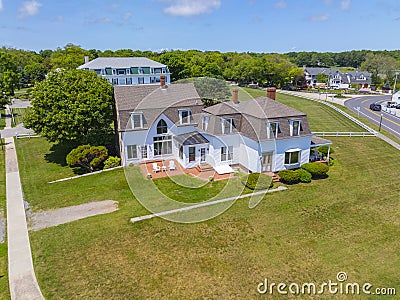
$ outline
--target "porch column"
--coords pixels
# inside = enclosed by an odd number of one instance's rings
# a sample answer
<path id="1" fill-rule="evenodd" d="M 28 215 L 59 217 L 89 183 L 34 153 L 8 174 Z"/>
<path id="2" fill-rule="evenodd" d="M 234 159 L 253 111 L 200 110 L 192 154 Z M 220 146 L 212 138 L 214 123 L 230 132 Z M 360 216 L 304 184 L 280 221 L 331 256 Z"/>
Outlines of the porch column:
<path id="1" fill-rule="evenodd" d="M 327 162 L 329 166 L 329 160 L 330 150 L 330 146 L 332 145 L 328 145 L 328 149 L 327 158 Z"/>

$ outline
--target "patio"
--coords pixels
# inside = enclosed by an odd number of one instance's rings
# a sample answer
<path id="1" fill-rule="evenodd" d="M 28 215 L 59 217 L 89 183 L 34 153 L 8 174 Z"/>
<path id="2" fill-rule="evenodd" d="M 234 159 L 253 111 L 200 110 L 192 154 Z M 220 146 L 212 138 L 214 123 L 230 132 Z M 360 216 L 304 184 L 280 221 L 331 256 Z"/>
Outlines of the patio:
<path id="1" fill-rule="evenodd" d="M 150 173 L 153 179 L 161 178 L 186 174 L 189 174 L 198 178 L 204 180 L 208 181 L 211 176 L 213 176 L 215 181 L 227 179 L 233 177 L 233 173 L 223 174 L 219 174 L 209 165 L 201 165 L 194 168 L 185 169 L 174 159 L 170 159 L 166 160 L 159 160 L 147 161 L 139 165 L 142 173 L 145 178 Z M 170 166 L 170 161 L 173 161 L 173 165 L 175 166 L 175 170 L 169 168 Z M 154 167 L 156 166 L 159 171 L 155 172 Z"/>

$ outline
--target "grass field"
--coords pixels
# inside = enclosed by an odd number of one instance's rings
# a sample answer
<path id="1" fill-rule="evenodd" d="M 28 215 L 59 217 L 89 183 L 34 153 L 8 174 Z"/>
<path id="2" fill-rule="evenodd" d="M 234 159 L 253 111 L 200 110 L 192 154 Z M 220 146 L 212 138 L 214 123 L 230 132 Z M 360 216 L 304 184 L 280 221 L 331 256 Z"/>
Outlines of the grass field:
<path id="1" fill-rule="evenodd" d="M 13 111 L 14 121 L 12 124 L 13 128 L 14 127 L 19 124 L 23 122 L 23 119 L 29 108 L 13 108 L 12 113 Z"/>
<path id="2" fill-rule="evenodd" d="M 0 299 L 8 299 L 10 298 L 8 282 L 7 255 L 7 241 L 4 243 L 0 243 Z M 0 210 L 4 211 L 4 217 L 6 217 L 6 193 L 5 170 L 5 162 L 4 151 L 0 150 L 0 171 L 1 169 L 0 176 Z"/>
<path id="3" fill-rule="evenodd" d="M 365 130 L 353 122 L 345 118 L 339 113 L 322 104 L 305 99 L 279 93 L 277 93 L 276 100 L 284 104 L 292 107 L 307 114 L 309 123 L 312 131 L 319 132 L 339 131 L 340 132 L 363 132 Z M 247 88 L 242 89 L 253 97 L 266 96 L 266 91 L 262 90 Z"/>
<path id="4" fill-rule="evenodd" d="M 108 189 L 96 190 L 94 180 L 87 182 L 84 190 L 80 182 L 70 183 L 70 189 L 65 188 L 65 196 L 57 193 L 53 196 L 61 201 L 72 189 L 79 190 L 89 200 L 90 196 L 85 190 L 92 190 L 92 197 L 101 193 L 103 199 L 114 199 L 120 201 L 120 210 L 117 212 L 31 233 L 35 264 L 40 285 L 47 298 L 66 299 L 119 299 L 172 298 L 176 299 L 209 298 L 233 299 L 256 298 L 256 285 L 266 277 L 275 281 L 322 281 L 335 278 L 337 272 L 345 270 L 352 281 L 371 282 L 376 286 L 395 287 L 400 288 L 400 232 L 399 225 L 400 209 L 398 184 L 395 179 L 399 170 L 391 162 L 400 160 L 400 153 L 376 138 L 333 138 L 336 165 L 331 169 L 327 180 L 314 181 L 308 185 L 291 186 L 287 192 L 268 195 L 259 206 L 252 210 L 248 208 L 247 200 L 240 200 L 223 215 L 203 223 L 186 225 L 172 223 L 158 218 L 133 224 L 128 223 L 129 218 L 144 213 L 137 202 L 129 196 L 126 185 L 122 184 L 116 186 L 119 171 L 98 181 L 108 185 Z"/>
<path id="5" fill-rule="evenodd" d="M 257 284 L 267 278 L 273 282 L 321 282 L 335 279 L 339 271 L 346 271 L 350 282 L 370 282 L 376 287 L 394 287 L 400 290 L 400 192 L 397 181 L 400 164 L 400 152 L 377 138 L 333 138 L 335 164 L 328 173 L 330 178 L 292 186 L 287 191 L 267 195 L 255 209 L 248 209 L 248 199 L 238 200 L 228 211 L 214 219 L 196 224 L 177 224 L 158 218 L 131 224 L 129 218 L 145 214 L 145 210 L 132 195 L 126 183 L 123 169 L 50 185 L 48 181 L 73 175 L 73 171 L 63 164 L 62 154 L 48 150 L 52 146 L 41 138 L 17 140 L 17 149 L 25 197 L 34 209 L 47 209 L 106 199 L 119 201 L 119 211 L 78 221 L 52 228 L 30 233 L 36 273 L 46 299 L 217 299 L 257 299 Z M 320 131 L 319 120 L 327 121 L 326 131 L 334 131 L 346 120 L 339 115 L 336 125 L 336 115 L 320 110 L 320 115 L 309 119 L 311 129 Z M 306 100 L 280 99 L 295 106 Z M 163 182 L 172 194 L 171 184 Z M 319 109 L 310 105 L 307 110 Z M 186 190 L 185 197 L 189 195 L 192 190 Z"/>

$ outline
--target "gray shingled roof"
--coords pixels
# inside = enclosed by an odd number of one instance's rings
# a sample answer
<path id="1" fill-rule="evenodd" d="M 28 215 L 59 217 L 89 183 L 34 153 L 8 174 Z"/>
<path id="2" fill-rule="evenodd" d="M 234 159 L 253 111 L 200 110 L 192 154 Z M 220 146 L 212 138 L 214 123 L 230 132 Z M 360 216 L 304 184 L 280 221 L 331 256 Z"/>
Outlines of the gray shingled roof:
<path id="1" fill-rule="evenodd" d="M 239 133 L 253 140 L 260 141 L 267 139 L 267 122 L 279 122 L 280 132 L 276 138 L 286 138 L 290 136 L 290 120 L 301 120 L 301 135 L 310 135 L 311 133 L 308 123 L 306 114 L 266 97 L 260 97 L 255 99 L 234 104 L 233 102 L 223 102 L 202 110 L 211 117 L 207 129 L 207 133 L 218 136 L 222 134 L 222 118 L 232 118 L 234 127 L 232 133 Z"/>
<path id="2" fill-rule="evenodd" d="M 115 68 L 116 69 L 121 68 L 121 69 L 133 67 L 148 67 L 159 68 L 166 67 L 166 65 L 159 63 L 144 57 L 99 57 L 95 59 L 78 67 L 78 69 L 103 69 L 107 67 Z"/>
<path id="3" fill-rule="evenodd" d="M 189 133 L 182 134 L 180 135 L 174 136 L 174 138 L 178 143 L 186 146 L 187 145 L 192 145 L 209 143 L 209 142 L 203 135 L 198 132 L 191 132 Z"/>
<path id="4" fill-rule="evenodd" d="M 116 106 L 118 122 L 118 127 L 121 131 L 132 128 L 130 121 L 130 116 L 132 112 L 142 112 L 143 114 L 145 128 L 150 127 L 158 116 L 163 113 L 173 122 L 178 122 L 179 118 L 178 109 L 189 107 L 193 115 L 201 112 L 203 106 L 200 98 L 192 82 L 185 84 L 172 84 L 165 88 L 155 85 L 114 86 L 114 95 Z"/>
<path id="5" fill-rule="evenodd" d="M 315 136 L 312 136 L 311 141 L 311 146 L 314 146 L 329 145 L 333 143 L 329 140 Z"/>

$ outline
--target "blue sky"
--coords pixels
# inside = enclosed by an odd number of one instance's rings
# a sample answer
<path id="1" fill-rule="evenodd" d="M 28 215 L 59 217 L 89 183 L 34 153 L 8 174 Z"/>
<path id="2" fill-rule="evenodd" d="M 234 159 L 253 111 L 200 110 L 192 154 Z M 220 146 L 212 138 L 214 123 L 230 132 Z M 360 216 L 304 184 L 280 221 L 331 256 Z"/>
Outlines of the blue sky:
<path id="1" fill-rule="evenodd" d="M 79 45 L 87 49 L 113 50 L 126 48 L 159 51 L 163 49 L 189 49 L 249 52 L 274 52 L 283 53 L 291 51 L 330 51 L 335 52 L 360 49 L 385 50 L 399 49 L 398 34 L 400 27 L 400 1 L 396 0 L 125 0 L 121 1 L 117 0 L 0 0 L 0 45 L 32 50 L 53 49 L 72 43 Z"/>

